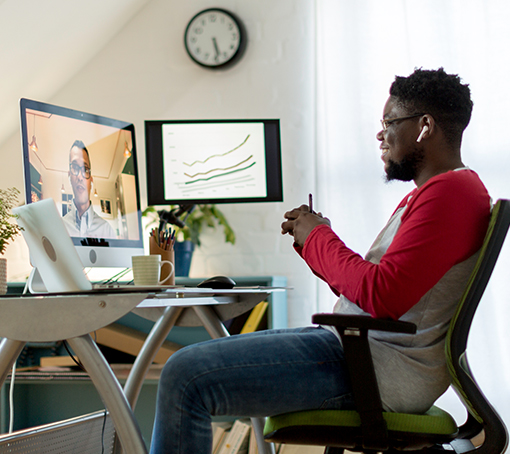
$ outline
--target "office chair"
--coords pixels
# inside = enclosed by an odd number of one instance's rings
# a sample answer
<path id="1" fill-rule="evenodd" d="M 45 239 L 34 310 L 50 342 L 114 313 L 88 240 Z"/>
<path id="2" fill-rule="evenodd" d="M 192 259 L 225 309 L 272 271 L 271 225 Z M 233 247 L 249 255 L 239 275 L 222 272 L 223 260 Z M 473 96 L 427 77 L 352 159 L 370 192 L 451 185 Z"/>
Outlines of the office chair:
<path id="1" fill-rule="evenodd" d="M 345 316 L 338 314 L 315 314 L 312 319 L 314 323 L 335 326 L 341 336 L 353 387 L 353 393 L 356 410 L 316 410 L 291 413 L 273 416 L 267 419 L 264 434 L 267 441 L 296 444 L 326 446 L 325 454 L 342 454 L 344 449 L 366 453 L 411 451 L 424 453 L 451 452 L 460 453 L 499 454 L 504 452 L 508 443 L 508 435 L 505 425 L 479 388 L 467 362 L 466 349 L 468 334 L 477 307 L 486 287 L 501 249 L 510 224 L 510 200 L 499 200 L 493 208 L 490 223 L 480 254 L 447 333 L 445 350 L 447 362 L 453 386 L 467 410 L 468 418 L 462 426 L 458 427 L 450 415 L 436 406 L 431 407 L 425 414 L 408 414 L 383 411 L 368 342 L 368 329 L 407 333 L 415 333 L 416 325 L 406 322 L 374 319 L 366 316 Z M 476 449 L 470 439 L 484 432 L 484 442 Z"/>

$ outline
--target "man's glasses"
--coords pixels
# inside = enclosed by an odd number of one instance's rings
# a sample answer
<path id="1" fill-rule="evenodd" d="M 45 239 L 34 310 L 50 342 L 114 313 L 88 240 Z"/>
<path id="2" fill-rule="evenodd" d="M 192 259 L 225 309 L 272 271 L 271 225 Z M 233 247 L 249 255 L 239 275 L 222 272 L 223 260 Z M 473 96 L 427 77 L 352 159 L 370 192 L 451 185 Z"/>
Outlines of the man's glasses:
<path id="1" fill-rule="evenodd" d="M 387 119 L 384 119 L 380 120 L 382 125 L 383 131 L 386 132 L 389 126 L 390 125 L 395 122 L 398 121 L 414 118 L 424 115 L 426 115 L 423 113 L 419 113 L 411 115 Z"/>
<path id="2" fill-rule="evenodd" d="M 89 167 L 81 166 L 75 163 L 71 163 L 69 167 L 70 171 L 73 176 L 77 176 L 81 173 L 82 177 L 86 179 L 90 179 L 91 175 L 91 170 Z"/>

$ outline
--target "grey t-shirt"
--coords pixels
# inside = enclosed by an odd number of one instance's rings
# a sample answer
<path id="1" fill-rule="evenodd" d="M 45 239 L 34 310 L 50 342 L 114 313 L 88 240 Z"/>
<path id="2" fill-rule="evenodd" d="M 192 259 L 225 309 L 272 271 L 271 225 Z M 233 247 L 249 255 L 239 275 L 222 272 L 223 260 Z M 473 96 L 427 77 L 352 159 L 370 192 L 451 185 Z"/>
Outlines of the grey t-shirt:
<path id="1" fill-rule="evenodd" d="M 470 258 L 452 267 L 433 288 L 428 291 L 400 320 L 411 322 L 417 325 L 417 331 L 415 335 L 372 331 L 368 334 L 377 378 L 384 408 L 388 411 L 414 413 L 426 412 L 439 396 L 445 392 L 450 383 L 444 354 L 445 339 L 449 324 L 475 264 L 478 253 Z M 400 225 L 400 220 L 405 207 L 397 210 L 371 247 L 365 258 L 373 263 L 379 263 L 392 241 Z M 370 315 L 342 295 L 334 307 L 334 312 L 349 315 Z M 338 335 L 333 327 L 324 327 L 332 330 Z"/>

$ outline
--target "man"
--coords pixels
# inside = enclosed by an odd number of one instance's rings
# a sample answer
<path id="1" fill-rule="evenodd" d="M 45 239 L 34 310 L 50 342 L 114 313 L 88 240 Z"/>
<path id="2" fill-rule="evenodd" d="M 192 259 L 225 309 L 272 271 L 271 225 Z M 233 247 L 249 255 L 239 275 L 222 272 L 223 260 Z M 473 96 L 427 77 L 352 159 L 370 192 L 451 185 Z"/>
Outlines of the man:
<path id="1" fill-rule="evenodd" d="M 63 219 L 70 235 L 74 237 L 99 238 L 104 239 L 116 237 L 112 227 L 94 211 L 90 198 L 90 194 L 93 181 L 89 153 L 82 141 L 76 140 L 71 147 L 69 155 L 69 168 L 68 175 L 72 186 L 74 197 L 70 211 L 65 215 Z"/>
<path id="2" fill-rule="evenodd" d="M 390 90 L 390 95 L 383 112 L 382 129 L 377 135 L 388 180 L 414 181 L 416 187 L 400 204 L 364 258 L 350 250 L 331 229 L 330 222 L 304 205 L 285 213 L 281 233 L 293 235 L 295 248 L 316 275 L 325 280 L 339 297 L 335 312 L 405 320 L 417 323 L 417 335 L 372 333 L 371 346 L 384 407 L 390 411 L 423 412 L 445 391 L 449 384 L 444 355 L 444 337 L 450 319 L 470 273 L 487 229 L 490 213 L 490 197 L 476 174 L 463 165 L 460 155 L 462 133 L 469 122 L 472 108 L 469 89 L 457 76 L 446 74 L 442 68 L 436 71 L 417 70 L 407 78 L 397 77 Z M 211 341 L 182 349 L 172 356 L 163 370 L 159 388 L 155 426 L 151 449 L 152 453 L 210 453 L 210 415 L 261 416 L 316 408 L 352 408 L 352 399 L 341 345 L 335 333 L 328 328 L 312 328 L 269 331 Z"/>

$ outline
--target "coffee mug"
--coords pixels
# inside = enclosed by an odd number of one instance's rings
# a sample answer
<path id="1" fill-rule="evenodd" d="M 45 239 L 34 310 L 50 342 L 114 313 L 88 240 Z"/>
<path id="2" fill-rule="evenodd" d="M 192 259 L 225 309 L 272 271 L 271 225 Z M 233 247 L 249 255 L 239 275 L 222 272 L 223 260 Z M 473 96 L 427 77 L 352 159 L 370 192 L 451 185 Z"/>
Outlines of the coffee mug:
<path id="1" fill-rule="evenodd" d="M 133 276 L 135 285 L 142 286 L 148 286 L 161 285 L 168 281 L 173 274 L 174 270 L 174 266 L 171 261 L 161 260 L 161 255 L 145 255 L 141 256 L 132 256 L 132 264 Z M 160 281 L 161 268 L 166 265 L 171 266 L 171 270 L 166 278 Z"/>

